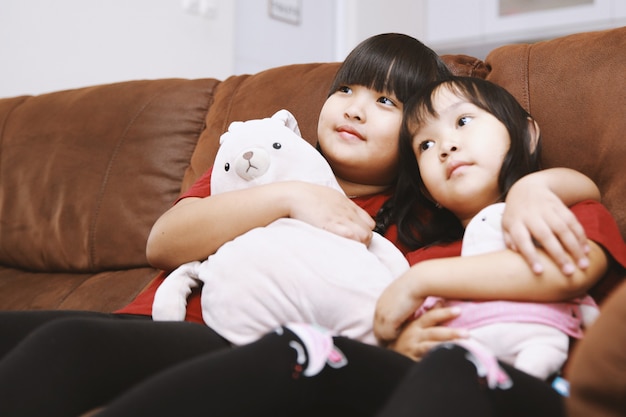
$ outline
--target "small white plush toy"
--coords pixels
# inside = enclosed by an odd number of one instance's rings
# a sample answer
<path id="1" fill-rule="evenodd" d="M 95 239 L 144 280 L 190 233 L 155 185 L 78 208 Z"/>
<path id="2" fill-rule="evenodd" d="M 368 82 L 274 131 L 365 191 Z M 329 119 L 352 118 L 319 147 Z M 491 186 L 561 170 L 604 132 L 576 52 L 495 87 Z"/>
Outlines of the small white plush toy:
<path id="1" fill-rule="evenodd" d="M 283 218 L 265 227 L 256 228 L 225 244 L 205 261 L 184 264 L 169 275 L 156 292 L 152 313 L 155 320 L 184 320 L 187 298 L 193 288 L 203 283 L 201 299 L 204 322 L 232 343 L 238 345 L 250 342 L 279 326 L 289 323 L 306 323 L 318 325 L 340 334 L 372 344 L 376 343 L 372 328 L 376 299 L 390 282 L 408 269 L 408 263 L 403 255 L 390 241 L 375 232 L 369 246 L 334 234 L 295 219 Z M 287 110 L 280 110 L 270 118 L 232 123 L 226 133 L 222 135 L 211 178 L 212 195 L 278 181 L 299 180 L 328 186 L 341 190 L 329 165 L 319 152 L 301 137 L 295 118 Z"/>
<path id="2" fill-rule="evenodd" d="M 461 316 L 446 323 L 449 327 L 469 329 L 471 338 L 461 343 L 480 357 L 485 357 L 487 352 L 494 354 L 497 358 L 539 378 L 545 379 L 560 369 L 567 358 L 569 345 L 569 337 L 581 338 L 583 328 L 590 325 L 598 314 L 597 306 L 591 297 L 587 296 L 582 299 L 559 303 L 542 303 L 499 301 L 478 302 L 446 300 L 443 305 L 461 307 Z M 463 237 L 462 256 L 471 256 L 506 249 L 501 225 L 504 203 L 498 203 L 486 207 L 481 211 L 468 223 Z M 428 297 L 418 312 L 418 316 L 441 299 L 436 297 Z"/>

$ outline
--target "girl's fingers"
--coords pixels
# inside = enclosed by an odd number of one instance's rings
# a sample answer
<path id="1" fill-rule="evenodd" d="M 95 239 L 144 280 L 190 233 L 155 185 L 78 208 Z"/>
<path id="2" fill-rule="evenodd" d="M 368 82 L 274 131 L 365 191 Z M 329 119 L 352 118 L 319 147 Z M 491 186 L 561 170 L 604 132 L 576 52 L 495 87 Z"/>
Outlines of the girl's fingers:
<path id="1" fill-rule="evenodd" d="M 519 224 L 505 231 L 505 240 L 507 247 L 520 253 L 535 273 L 543 273 L 543 267 L 539 260 L 537 247 L 541 247 L 545 252 L 561 269 L 564 274 L 570 275 L 575 271 L 575 267 L 586 268 L 589 262 L 587 256 L 589 248 L 584 230 L 573 214 L 567 210 L 542 221 L 538 220 L 532 223 Z"/>
<path id="2" fill-rule="evenodd" d="M 589 264 L 587 256 L 590 249 L 585 231 L 577 219 L 570 210 L 566 210 L 560 218 L 563 224 L 553 230 L 558 239 L 559 247 L 565 251 L 567 257 L 575 260 L 578 267 L 584 270 Z M 552 248 L 544 247 L 547 253 L 552 257 Z"/>
<path id="3" fill-rule="evenodd" d="M 425 328 L 421 326 L 424 325 L 416 320 L 407 325 L 401 334 L 389 347 L 415 360 L 419 360 L 430 350 L 441 343 L 447 342 L 468 337 L 468 332 L 464 330 L 451 328 L 443 326 L 437 326 Z"/>
<path id="4" fill-rule="evenodd" d="M 441 307 L 437 308 L 433 308 L 427 311 L 423 314 L 417 319 L 409 324 L 411 326 L 418 326 L 422 328 L 428 328 L 440 325 L 448 321 L 457 317 L 460 313 L 460 308 L 456 307 Z"/>
<path id="5" fill-rule="evenodd" d="M 519 253 L 525 260 L 534 273 L 539 274 L 543 272 L 543 266 L 540 261 L 537 249 L 527 229 L 523 228 L 517 228 L 519 229 L 514 229 L 510 232 L 504 232 L 504 237 L 506 245 L 508 248 Z"/>

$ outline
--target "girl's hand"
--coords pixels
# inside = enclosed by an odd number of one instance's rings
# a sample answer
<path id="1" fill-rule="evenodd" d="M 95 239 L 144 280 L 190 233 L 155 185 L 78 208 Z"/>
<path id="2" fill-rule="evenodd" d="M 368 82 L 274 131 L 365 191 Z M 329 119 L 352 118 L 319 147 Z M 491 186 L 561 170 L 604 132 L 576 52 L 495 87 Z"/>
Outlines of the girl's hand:
<path id="1" fill-rule="evenodd" d="M 374 319 L 374 334 L 383 344 L 387 344 L 398 339 L 405 325 L 413 319 L 416 311 L 423 302 L 425 298 L 415 297 L 412 287 L 416 284 L 410 274 L 405 274 L 392 282 L 382 293 L 377 302 Z M 416 268 L 416 264 L 411 268 Z"/>
<path id="2" fill-rule="evenodd" d="M 342 193 L 329 187 L 300 182 L 291 184 L 292 192 L 288 194 L 289 217 L 297 219 L 344 237 L 358 241 L 367 245 L 371 240 L 375 222 L 370 215 Z"/>
<path id="3" fill-rule="evenodd" d="M 565 275 L 571 275 L 576 270 L 575 265 L 584 270 L 589 264 L 587 256 L 589 248 L 584 230 L 574 215 L 558 196 L 541 182 L 537 183 L 528 176 L 514 184 L 507 196 L 505 210 L 502 221 L 504 236 L 507 247 L 520 253 L 528 263 L 534 272 L 538 274 L 543 272 L 543 265 L 540 263 L 536 245 L 542 247 L 549 256 L 558 264 Z"/>
<path id="4" fill-rule="evenodd" d="M 468 337 L 468 332 L 464 330 L 456 329 L 443 326 L 444 323 L 458 316 L 460 312 L 459 308 L 445 307 L 435 307 L 421 315 L 418 319 L 411 321 L 402 329 L 400 334 L 397 339 L 388 344 L 388 347 L 414 360 L 419 361 L 427 352 L 440 343 Z"/>

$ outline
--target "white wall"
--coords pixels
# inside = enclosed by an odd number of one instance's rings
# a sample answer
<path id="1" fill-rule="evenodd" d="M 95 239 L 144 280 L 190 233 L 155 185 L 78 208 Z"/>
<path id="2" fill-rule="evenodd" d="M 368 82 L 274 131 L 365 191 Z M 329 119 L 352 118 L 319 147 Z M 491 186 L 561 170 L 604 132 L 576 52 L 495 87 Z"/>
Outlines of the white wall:
<path id="1" fill-rule="evenodd" d="M 384 32 L 402 32 L 420 38 L 423 33 L 426 0 L 237 0 L 235 23 L 235 73 L 253 73 L 267 68 L 294 63 L 340 61 L 360 42 L 370 36 Z M 295 5 L 300 7 L 301 20 L 298 24 L 285 23 L 270 16 L 268 4 L 272 1 L 287 6 Z"/>
<path id="2" fill-rule="evenodd" d="M 234 3 L 227 0 L 221 1 L 215 18 L 211 19 L 186 12 L 180 0 L 1 0 L 0 8 L 0 97 L 46 92 L 95 84 L 134 79 L 177 77 L 190 78 L 211 77 L 224 78 L 233 72 L 233 33 Z"/>
<path id="3" fill-rule="evenodd" d="M 424 41 L 427 8 L 428 0 L 340 0 L 338 22 L 344 28 L 339 32 L 341 36 L 338 55 L 343 58 L 360 42 L 368 37 L 379 33 L 392 32 L 405 33 Z M 442 0 L 433 0 L 437 2 Z"/>
<path id="4" fill-rule="evenodd" d="M 357 42 L 373 34 L 388 31 L 404 32 L 419 39 L 439 53 L 461 53 L 483 58 L 495 47 L 515 42 L 532 42 L 584 31 L 602 30 L 626 25 L 626 0 L 595 0 L 591 3 L 504 17 L 498 16 L 499 0 L 340 0 L 345 10 L 343 11 L 346 37 L 345 51 L 349 51 Z M 561 5 L 566 6 L 568 0 L 560 0 Z M 534 3 L 528 0 L 518 0 L 522 3 Z"/>
<path id="5" fill-rule="evenodd" d="M 626 2 L 622 0 L 591 0 L 583 1 L 553 0 L 549 2 L 518 0 L 519 4 L 531 6 L 543 5 L 538 10 L 514 13 L 509 15 L 500 15 L 500 0 L 473 0 L 471 9 L 467 7 L 467 0 L 439 0 L 427 9 L 425 39 L 438 53 L 464 53 L 482 58 L 496 46 L 517 42 L 533 42 L 579 32 L 601 30 L 626 25 Z M 455 13 L 451 11 L 464 11 Z"/>
<path id="6" fill-rule="evenodd" d="M 0 97 L 40 93 L 117 81 L 171 77 L 194 78 L 212 77 L 223 79 L 235 73 L 252 73 L 275 66 L 301 62 L 330 61 L 344 59 L 336 54 L 336 3 L 343 0 L 301 0 L 301 22 L 295 25 L 271 18 L 268 12 L 268 0 L 0 0 Z M 211 8 L 207 17 L 189 12 L 203 5 Z"/>
<path id="7" fill-rule="evenodd" d="M 337 29 L 335 24 L 337 0 L 325 0 L 277 1 L 277 5 L 287 7 L 295 4 L 299 9 L 299 20 L 277 19 L 275 13 L 270 16 L 268 0 L 236 0 L 235 58 L 235 73 L 254 73 L 264 69 L 287 64 L 314 62 L 328 62 L 337 60 L 335 52 L 335 42 Z"/>
<path id="8" fill-rule="evenodd" d="M 416 37 L 440 53 L 464 53 L 482 58 L 490 50 L 502 43 L 537 40 L 537 32 L 543 37 L 559 36 L 578 31 L 602 29 L 626 25 L 626 0 L 594 0 L 593 4 L 564 13 L 546 13 L 498 20 L 493 13 L 497 0 L 330 0 L 0 0 L 0 97 L 41 93 L 96 84 L 129 80 L 173 77 L 190 78 L 214 77 L 222 80 L 232 74 L 252 73 L 274 66 L 304 62 L 341 61 L 358 42 L 374 34 L 384 32 L 403 32 Z M 269 16 L 269 1 L 300 5 L 301 21 L 296 25 L 274 19 Z M 188 9 L 199 5 L 210 6 L 208 17 L 190 13 Z M 562 26 L 563 18 L 571 20 Z"/>

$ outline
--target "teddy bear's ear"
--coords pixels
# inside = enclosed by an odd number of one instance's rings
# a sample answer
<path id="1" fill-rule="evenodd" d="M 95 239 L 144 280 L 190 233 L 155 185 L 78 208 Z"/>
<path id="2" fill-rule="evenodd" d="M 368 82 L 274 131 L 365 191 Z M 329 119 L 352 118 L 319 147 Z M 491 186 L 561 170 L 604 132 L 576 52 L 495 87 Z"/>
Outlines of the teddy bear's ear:
<path id="1" fill-rule="evenodd" d="M 236 130 L 245 122 L 239 121 L 233 121 L 229 126 L 227 132 L 223 133 L 220 137 L 219 144 L 221 145 L 230 135 L 228 134 L 234 130 Z"/>
<path id="2" fill-rule="evenodd" d="M 301 135 L 297 121 L 293 115 L 287 110 L 281 109 L 274 114 L 271 118 L 272 119 L 281 121 L 283 124 L 294 132 L 299 136 Z"/>

